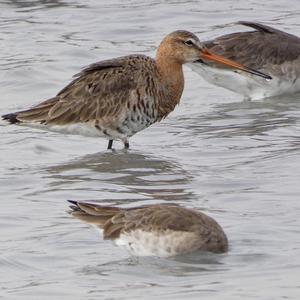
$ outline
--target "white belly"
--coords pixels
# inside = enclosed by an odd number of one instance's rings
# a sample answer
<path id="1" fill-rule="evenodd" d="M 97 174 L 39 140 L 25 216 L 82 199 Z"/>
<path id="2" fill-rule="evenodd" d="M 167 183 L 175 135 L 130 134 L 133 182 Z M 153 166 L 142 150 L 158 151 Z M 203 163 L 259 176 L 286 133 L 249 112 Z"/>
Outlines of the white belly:
<path id="1" fill-rule="evenodd" d="M 57 132 L 65 134 L 72 134 L 85 136 L 90 137 L 104 137 L 104 134 L 98 130 L 95 126 L 92 126 L 87 123 L 79 123 L 67 125 L 47 125 L 36 123 L 24 123 L 26 122 L 17 125 L 22 126 L 23 126 L 35 128 Z"/>
<path id="2" fill-rule="evenodd" d="M 135 230 L 128 233 L 122 233 L 119 238 L 114 241 L 119 246 L 125 247 L 130 253 L 136 256 L 151 256 L 166 257 L 173 256 L 194 251 L 198 249 L 199 244 L 196 237 L 194 233 L 190 232 L 178 231 L 174 231 L 168 230 L 164 232 L 148 232 L 140 230 Z"/>
<path id="3" fill-rule="evenodd" d="M 192 70 L 199 74 L 202 78 L 211 83 L 218 86 L 225 88 L 234 92 L 243 95 L 247 99 L 253 99 L 253 100 L 285 94 L 289 94 L 294 93 L 300 91 L 300 78 L 296 78 L 292 79 L 288 78 L 280 78 L 267 74 L 272 76 L 272 80 L 268 80 L 242 71 L 234 71 L 214 68 L 200 63 L 193 63 L 188 65 Z"/>
<path id="4" fill-rule="evenodd" d="M 129 122 L 129 126 L 118 127 L 117 126 L 118 130 L 101 125 L 95 126 L 94 122 L 90 123 L 80 123 L 61 125 L 53 125 L 55 124 L 46 125 L 38 123 L 27 123 L 25 122 L 18 125 L 23 126 L 56 132 L 65 134 L 69 134 L 80 135 L 90 137 L 103 137 L 109 139 L 120 140 L 124 140 L 138 132 L 149 126 L 149 124 L 141 124 L 137 122 Z"/>

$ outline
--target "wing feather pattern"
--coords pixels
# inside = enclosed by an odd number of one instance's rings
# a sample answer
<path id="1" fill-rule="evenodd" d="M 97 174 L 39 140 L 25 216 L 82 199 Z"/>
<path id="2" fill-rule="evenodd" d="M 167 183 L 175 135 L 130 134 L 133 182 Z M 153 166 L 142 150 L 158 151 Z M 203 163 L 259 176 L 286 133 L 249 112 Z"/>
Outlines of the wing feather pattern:
<path id="1" fill-rule="evenodd" d="M 55 97 L 45 101 L 27 110 L 15 113 L 17 120 L 23 122 L 38 122 L 46 124 L 54 124 L 59 125 L 70 124 L 78 122 L 86 122 L 109 118 L 116 116 L 128 108 L 128 102 L 135 103 L 138 99 L 137 95 L 145 94 L 146 79 L 145 72 L 151 72 L 155 71 L 155 64 L 152 58 L 142 55 L 132 55 L 104 61 L 92 64 L 75 75 L 75 79 L 59 92 Z"/>

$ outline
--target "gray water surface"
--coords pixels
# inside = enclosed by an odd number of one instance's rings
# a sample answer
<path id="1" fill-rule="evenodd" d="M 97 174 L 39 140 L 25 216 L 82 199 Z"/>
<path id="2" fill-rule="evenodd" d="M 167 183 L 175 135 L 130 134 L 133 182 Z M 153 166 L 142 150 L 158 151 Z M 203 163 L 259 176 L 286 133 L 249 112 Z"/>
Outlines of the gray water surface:
<path id="1" fill-rule="evenodd" d="M 117 152 L 106 151 L 106 140 L 43 131 L 28 127 L 8 126 L 1 122 L 0 165 L 0 299 L 223 299 L 300 299 L 300 94 L 244 103 L 240 96 L 208 84 L 185 67 L 186 85 L 180 106 L 166 119 L 133 137 L 130 151 L 124 151 L 120 142 L 115 144 Z M 1 114 L 27 107 L 56 94 L 83 66 L 102 59 L 134 53 L 153 55 L 158 44 L 165 34 L 177 29 L 185 29 L 197 33 L 202 40 L 243 29 L 229 25 L 234 21 L 243 20 L 262 21 L 300 36 L 300 2 L 289 0 L 261 1 L 137 1 L 96 1 L 0 0 L 0 62 Z M 223 255 L 195 254 L 167 259 L 151 258 L 132 259 L 125 250 L 116 247 L 108 241 L 103 241 L 94 229 L 71 218 L 67 213 L 67 199 L 88 200 L 108 204 L 134 205 L 171 201 L 201 210 L 218 220 L 228 235 L 230 246 L 229 252 Z"/>

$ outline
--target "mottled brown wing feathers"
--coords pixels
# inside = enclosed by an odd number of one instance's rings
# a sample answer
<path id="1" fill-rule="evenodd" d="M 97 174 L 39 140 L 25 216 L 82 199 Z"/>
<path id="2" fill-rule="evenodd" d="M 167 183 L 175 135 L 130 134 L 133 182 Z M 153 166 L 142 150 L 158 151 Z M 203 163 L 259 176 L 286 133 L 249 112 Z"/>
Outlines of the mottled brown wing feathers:
<path id="1" fill-rule="evenodd" d="M 98 205 L 76 202 L 76 208 L 72 214 L 74 216 L 86 222 L 90 219 L 90 222 L 99 226 L 104 230 L 103 234 L 105 239 L 115 239 L 123 232 L 129 232 L 133 230 L 141 229 L 145 231 L 154 231 L 161 232 L 166 230 L 183 231 L 199 231 L 201 227 L 201 235 L 204 236 L 209 233 L 207 226 L 217 226 L 214 220 L 200 213 L 174 205 L 152 205 L 129 209 L 124 209 L 113 207 L 98 206 Z"/>
<path id="2" fill-rule="evenodd" d="M 275 65 L 283 63 L 285 61 L 292 61 L 296 59 L 300 56 L 300 39 L 297 37 L 270 27 L 256 23 L 246 22 L 240 22 L 240 24 L 252 27 L 258 30 L 249 32 L 239 32 L 225 35 L 210 41 L 206 41 L 205 44 L 208 49 L 214 53 L 224 56 L 246 66 L 257 69 L 262 69 L 267 64 L 273 64 Z"/>
<path id="3" fill-rule="evenodd" d="M 146 206 L 138 208 L 123 210 L 106 221 L 103 227 L 104 231 L 104 238 L 109 239 L 113 239 L 119 236 L 121 232 L 129 232 L 133 230 L 141 229 L 145 231 L 156 231 L 160 232 L 168 229 L 178 231 L 189 231 L 194 224 L 195 218 L 195 213 L 191 212 L 187 219 L 188 210 L 182 211 L 181 207 L 169 205 L 155 205 L 151 206 Z"/>
<path id="4" fill-rule="evenodd" d="M 105 117 L 114 116 L 120 113 L 120 111 L 126 107 L 128 101 L 133 100 L 132 97 L 136 97 L 136 93 L 131 92 L 138 87 L 138 81 L 143 71 L 143 64 L 147 61 L 151 68 L 152 58 L 141 55 L 130 56 L 122 57 L 93 64 L 89 66 L 77 75 L 73 81 L 58 93 L 56 97 L 45 101 L 28 110 L 17 113 L 17 119 L 21 121 L 34 122 L 40 122 L 48 124 L 54 123 L 60 125 L 69 123 L 95 121 Z"/>
<path id="5" fill-rule="evenodd" d="M 17 116 L 18 120 L 32 122 L 30 121 L 37 122 L 44 122 L 48 117 L 48 111 L 57 103 L 58 99 L 57 97 L 54 97 L 43 102 L 30 109 L 23 111 L 17 113 Z"/>

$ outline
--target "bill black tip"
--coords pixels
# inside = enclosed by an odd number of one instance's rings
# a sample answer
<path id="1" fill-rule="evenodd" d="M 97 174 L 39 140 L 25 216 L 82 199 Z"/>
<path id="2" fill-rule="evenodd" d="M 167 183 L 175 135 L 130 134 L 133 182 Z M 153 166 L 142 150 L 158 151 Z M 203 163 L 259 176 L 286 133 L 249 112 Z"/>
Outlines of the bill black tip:
<path id="1" fill-rule="evenodd" d="M 262 77 L 268 80 L 272 80 L 272 77 L 271 76 L 264 73 L 251 68 L 248 68 L 250 72 L 251 73 L 258 76 Z"/>

